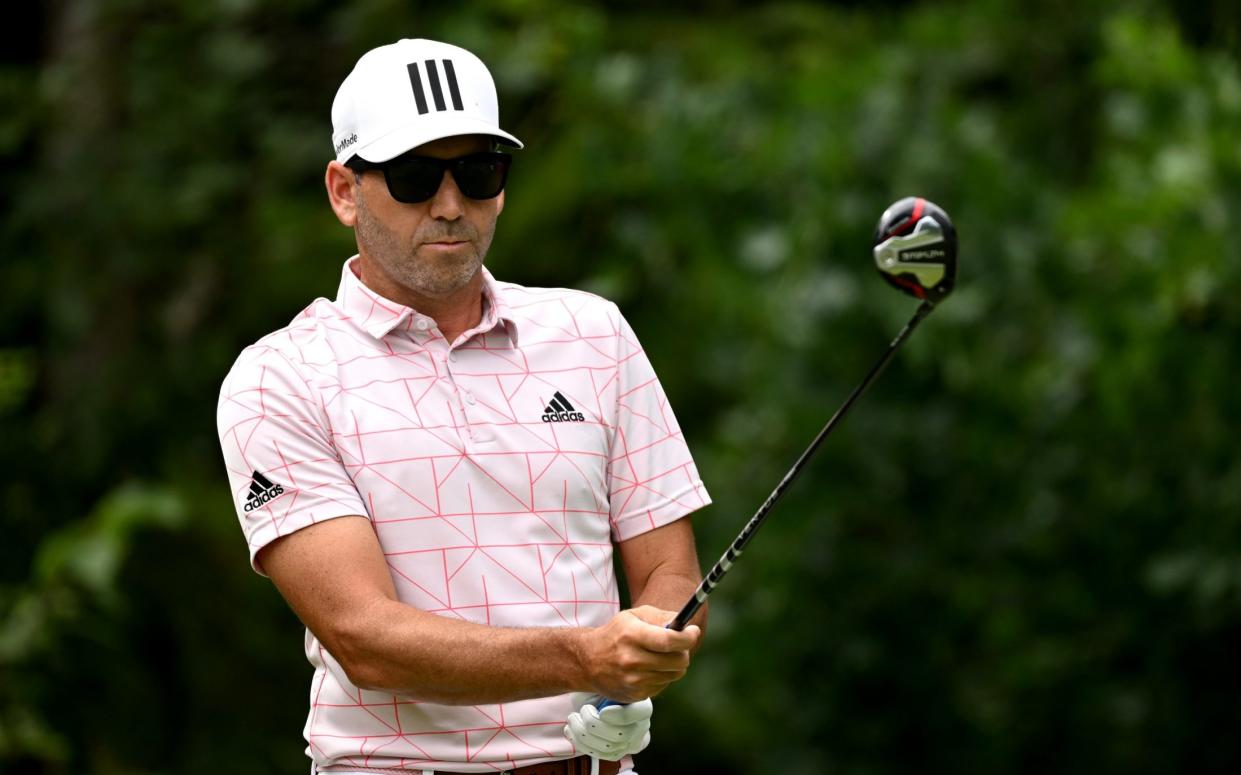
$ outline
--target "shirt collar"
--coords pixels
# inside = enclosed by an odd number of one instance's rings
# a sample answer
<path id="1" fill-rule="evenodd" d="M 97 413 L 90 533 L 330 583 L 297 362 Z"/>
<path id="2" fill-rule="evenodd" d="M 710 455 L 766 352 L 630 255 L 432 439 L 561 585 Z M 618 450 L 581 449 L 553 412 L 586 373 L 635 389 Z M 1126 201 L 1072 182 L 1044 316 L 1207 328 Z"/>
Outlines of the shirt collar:
<path id="1" fill-rule="evenodd" d="M 346 317 L 376 339 L 381 339 L 399 327 L 407 328 L 422 315 L 411 308 L 381 296 L 363 284 L 358 274 L 359 257 L 355 255 L 344 263 L 336 303 Z M 473 331 L 480 333 L 488 331 L 501 322 L 514 347 L 517 343 L 516 321 L 500 287 L 486 268 L 482 267 L 484 303 L 483 319 Z"/>

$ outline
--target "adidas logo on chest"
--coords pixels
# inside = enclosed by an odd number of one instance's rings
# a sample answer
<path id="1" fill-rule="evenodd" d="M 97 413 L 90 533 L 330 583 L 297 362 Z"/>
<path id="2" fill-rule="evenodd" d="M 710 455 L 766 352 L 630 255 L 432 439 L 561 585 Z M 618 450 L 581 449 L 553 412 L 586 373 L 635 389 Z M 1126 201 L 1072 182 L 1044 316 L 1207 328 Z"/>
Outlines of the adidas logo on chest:
<path id="1" fill-rule="evenodd" d="M 544 423 L 557 422 L 585 422 L 584 415 L 576 410 L 573 405 L 557 390 L 547 405 L 541 418 Z"/>

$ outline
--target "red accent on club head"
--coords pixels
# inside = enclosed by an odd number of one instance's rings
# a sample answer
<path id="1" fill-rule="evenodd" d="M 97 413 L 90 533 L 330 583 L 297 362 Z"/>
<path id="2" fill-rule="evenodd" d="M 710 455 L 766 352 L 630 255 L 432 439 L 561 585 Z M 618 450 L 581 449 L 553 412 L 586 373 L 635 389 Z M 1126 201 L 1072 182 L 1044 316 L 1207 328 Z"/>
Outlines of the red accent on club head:
<path id="1" fill-rule="evenodd" d="M 907 218 L 891 227 L 885 236 L 889 237 L 906 233 L 920 220 L 924 209 L 925 199 L 920 197 L 915 200 L 913 211 Z"/>
<path id="2" fill-rule="evenodd" d="M 902 287 L 906 288 L 916 297 L 924 300 L 926 292 L 922 286 L 915 282 L 896 276 L 890 275 L 886 275 L 891 281 Z"/>

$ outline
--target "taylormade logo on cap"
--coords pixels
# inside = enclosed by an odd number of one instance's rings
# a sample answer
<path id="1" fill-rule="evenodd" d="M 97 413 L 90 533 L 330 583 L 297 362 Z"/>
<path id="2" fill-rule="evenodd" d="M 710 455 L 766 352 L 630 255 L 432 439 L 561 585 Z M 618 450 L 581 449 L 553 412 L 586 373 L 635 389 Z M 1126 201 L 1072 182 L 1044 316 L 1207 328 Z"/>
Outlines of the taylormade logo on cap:
<path id="1" fill-rule="evenodd" d="M 363 55 L 341 85 L 332 104 L 333 144 L 337 160 L 343 163 L 355 155 L 372 162 L 383 162 L 423 144 L 446 137 L 477 134 L 490 136 L 503 144 L 521 148 L 523 143 L 500 128 L 496 90 L 490 73 L 479 58 L 467 50 L 445 43 L 422 39 L 404 39 L 372 50 Z"/>
<path id="2" fill-rule="evenodd" d="M 336 152 L 339 154 L 344 150 L 357 142 L 357 134 L 352 134 L 336 145 Z"/>

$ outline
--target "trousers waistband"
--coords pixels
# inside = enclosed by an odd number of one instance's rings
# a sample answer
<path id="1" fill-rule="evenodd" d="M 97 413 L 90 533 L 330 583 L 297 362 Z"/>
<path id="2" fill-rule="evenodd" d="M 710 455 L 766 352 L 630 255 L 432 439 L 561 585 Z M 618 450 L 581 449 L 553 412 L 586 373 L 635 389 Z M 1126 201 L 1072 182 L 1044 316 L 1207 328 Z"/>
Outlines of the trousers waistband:
<path id="1" fill-rule="evenodd" d="M 502 771 L 496 775 L 591 775 L 591 757 L 583 755 L 570 759 L 557 760 L 519 767 L 514 769 Z M 598 771 L 599 775 L 618 775 L 620 768 L 619 762 L 600 760 Z M 451 773 L 438 773 L 435 775 L 451 775 Z"/>
<path id="2" fill-rule="evenodd" d="M 512 769 L 496 771 L 493 775 L 591 775 L 591 757 L 584 755 L 573 758 L 558 760 L 523 766 Z M 343 768 L 338 771 L 334 768 L 324 769 L 315 769 L 312 764 L 312 773 L 330 775 L 337 772 L 341 775 L 361 775 L 365 772 L 391 772 L 391 770 L 370 770 L 370 768 Z M 620 771 L 620 762 L 599 760 L 598 775 L 617 775 Z M 410 771 L 410 775 L 460 775 L 450 771 L 424 769 Z"/>

